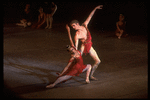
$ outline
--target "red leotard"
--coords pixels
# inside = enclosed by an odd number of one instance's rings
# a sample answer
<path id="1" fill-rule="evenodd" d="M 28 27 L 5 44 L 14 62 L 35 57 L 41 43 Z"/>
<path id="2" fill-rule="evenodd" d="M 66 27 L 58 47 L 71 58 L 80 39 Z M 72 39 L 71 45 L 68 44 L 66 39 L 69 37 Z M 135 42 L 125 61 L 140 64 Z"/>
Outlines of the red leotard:
<path id="1" fill-rule="evenodd" d="M 83 59 L 80 52 L 78 51 L 80 53 L 80 57 L 76 58 L 72 61 L 68 61 L 73 63 L 70 65 L 68 69 L 63 75 L 77 76 L 81 73 L 82 73 L 83 69 L 87 68 L 85 67 L 87 66 L 83 64 Z"/>

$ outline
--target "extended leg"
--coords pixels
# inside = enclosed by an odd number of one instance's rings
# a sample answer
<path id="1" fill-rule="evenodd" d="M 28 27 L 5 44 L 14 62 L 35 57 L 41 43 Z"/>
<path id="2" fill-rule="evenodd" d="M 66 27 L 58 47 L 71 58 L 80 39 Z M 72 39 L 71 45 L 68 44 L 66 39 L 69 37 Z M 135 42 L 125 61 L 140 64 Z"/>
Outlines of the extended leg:
<path id="1" fill-rule="evenodd" d="M 95 62 L 93 66 L 92 65 L 92 69 L 91 73 L 90 78 L 94 80 L 98 80 L 97 79 L 93 77 L 93 75 L 94 73 L 101 61 L 98 56 L 96 52 L 93 48 L 92 46 L 89 53 L 90 55 L 94 60 Z"/>
<path id="2" fill-rule="evenodd" d="M 46 15 L 46 20 L 47 26 L 45 28 L 46 30 L 49 26 L 49 14 Z"/>
<path id="3" fill-rule="evenodd" d="M 68 75 L 64 75 L 66 76 L 62 76 L 57 79 L 54 83 L 46 86 L 46 88 L 52 88 L 57 84 L 63 81 L 70 79 L 72 76 Z"/>
<path id="4" fill-rule="evenodd" d="M 91 65 L 89 64 L 87 64 L 87 67 L 81 72 L 87 71 L 86 74 L 86 83 L 90 83 L 89 78 L 89 77 L 91 70 Z"/>
<path id="5" fill-rule="evenodd" d="M 51 29 L 52 28 L 53 16 L 51 16 L 49 17 L 50 21 L 49 19 L 50 23 L 49 29 Z"/>
<path id="6" fill-rule="evenodd" d="M 16 23 L 16 25 L 21 26 L 27 27 L 27 22 L 26 22 L 22 20 L 19 21 L 22 23 Z"/>

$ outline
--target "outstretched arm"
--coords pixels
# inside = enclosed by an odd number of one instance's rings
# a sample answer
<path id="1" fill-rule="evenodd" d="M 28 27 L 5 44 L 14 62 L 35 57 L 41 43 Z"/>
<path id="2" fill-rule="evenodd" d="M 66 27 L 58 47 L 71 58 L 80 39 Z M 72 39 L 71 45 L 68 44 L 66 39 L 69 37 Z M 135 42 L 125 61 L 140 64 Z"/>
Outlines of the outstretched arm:
<path id="1" fill-rule="evenodd" d="M 67 65 L 59 75 L 60 76 L 61 76 L 67 71 L 69 67 L 72 63 L 72 62 L 74 59 L 74 57 L 72 57 Z"/>
<path id="2" fill-rule="evenodd" d="M 86 20 L 83 24 L 85 24 L 87 26 L 92 17 L 97 9 L 102 9 L 103 5 L 100 5 L 94 8 L 94 9 L 90 14 Z"/>
<path id="3" fill-rule="evenodd" d="M 72 38 L 70 32 L 70 28 L 66 23 L 66 28 L 68 32 L 69 39 L 72 47 L 73 45 L 74 47 L 74 44 L 72 40 Z"/>
<path id="4" fill-rule="evenodd" d="M 55 3 L 55 7 L 53 9 L 53 13 L 52 11 L 51 15 L 52 17 L 55 13 L 57 9 L 57 5 Z"/>

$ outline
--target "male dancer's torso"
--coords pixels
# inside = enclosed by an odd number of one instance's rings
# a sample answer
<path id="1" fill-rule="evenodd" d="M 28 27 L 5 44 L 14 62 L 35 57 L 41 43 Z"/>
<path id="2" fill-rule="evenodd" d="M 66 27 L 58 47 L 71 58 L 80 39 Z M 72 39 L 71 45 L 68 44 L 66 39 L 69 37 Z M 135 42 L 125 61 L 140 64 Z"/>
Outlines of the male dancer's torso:
<path id="1" fill-rule="evenodd" d="M 78 39 L 80 39 L 82 43 L 81 47 L 81 49 L 82 47 L 81 52 L 85 53 L 85 55 L 90 52 L 88 51 L 91 49 L 92 45 L 92 40 L 91 42 L 92 38 L 91 35 L 89 31 L 85 25 L 84 24 L 81 26 L 81 30 L 80 28 L 77 33 L 78 37 Z M 84 46 L 84 50 L 83 48 Z"/>
<path id="2" fill-rule="evenodd" d="M 87 31 L 85 27 L 83 26 L 82 25 L 80 30 L 78 30 L 77 34 L 78 32 L 77 36 L 78 34 L 78 39 L 80 39 L 83 44 L 86 40 L 87 38 Z"/>

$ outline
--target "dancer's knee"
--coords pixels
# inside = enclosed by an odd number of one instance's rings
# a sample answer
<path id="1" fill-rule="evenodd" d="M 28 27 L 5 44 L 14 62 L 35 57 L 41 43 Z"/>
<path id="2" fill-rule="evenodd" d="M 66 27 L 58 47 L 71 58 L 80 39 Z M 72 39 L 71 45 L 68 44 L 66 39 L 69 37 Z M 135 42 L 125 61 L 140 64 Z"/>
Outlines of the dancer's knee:
<path id="1" fill-rule="evenodd" d="M 101 60 L 99 58 L 95 63 L 97 66 L 101 63 Z"/>
<path id="2" fill-rule="evenodd" d="M 89 63 L 87 66 L 90 71 L 92 67 Z"/>

